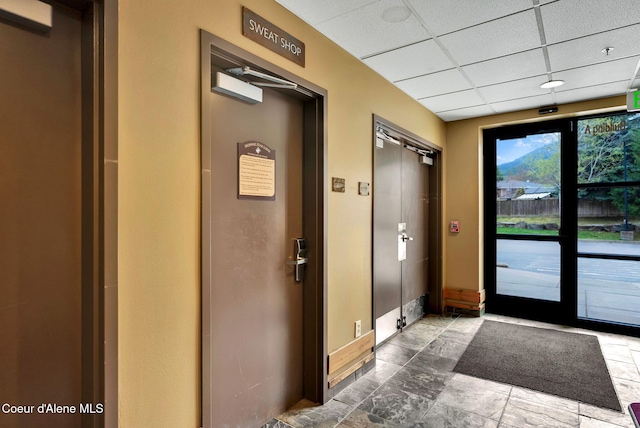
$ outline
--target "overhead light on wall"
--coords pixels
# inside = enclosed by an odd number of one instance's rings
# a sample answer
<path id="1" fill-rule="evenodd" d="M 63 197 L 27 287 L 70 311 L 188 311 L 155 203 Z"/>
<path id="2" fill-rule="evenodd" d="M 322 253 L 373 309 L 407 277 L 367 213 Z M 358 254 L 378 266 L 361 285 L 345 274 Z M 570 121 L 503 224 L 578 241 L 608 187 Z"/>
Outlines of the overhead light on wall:
<path id="1" fill-rule="evenodd" d="M 546 82 L 545 82 L 540 85 L 540 88 L 545 89 L 549 89 L 561 86 L 565 84 L 565 81 L 561 80 L 550 80 Z"/>

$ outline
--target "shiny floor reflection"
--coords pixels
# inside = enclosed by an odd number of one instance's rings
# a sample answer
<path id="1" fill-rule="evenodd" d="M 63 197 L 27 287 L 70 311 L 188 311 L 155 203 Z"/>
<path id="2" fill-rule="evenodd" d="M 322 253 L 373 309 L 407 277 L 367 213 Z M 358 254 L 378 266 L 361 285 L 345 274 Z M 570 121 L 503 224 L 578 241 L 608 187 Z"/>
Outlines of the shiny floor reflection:
<path id="1" fill-rule="evenodd" d="M 618 396 L 625 414 L 526 389 L 467 376 L 452 372 L 453 368 L 484 319 L 578 332 L 586 331 L 555 325 L 489 314 L 481 318 L 459 318 L 430 316 L 418 321 L 378 349 L 376 367 L 346 388 L 325 405 L 319 406 L 304 400 L 269 423 L 264 427 L 416 427 L 559 427 L 602 428 L 634 427 L 626 408 L 629 403 L 640 401 L 640 339 L 625 336 L 590 332 L 597 335 Z"/>

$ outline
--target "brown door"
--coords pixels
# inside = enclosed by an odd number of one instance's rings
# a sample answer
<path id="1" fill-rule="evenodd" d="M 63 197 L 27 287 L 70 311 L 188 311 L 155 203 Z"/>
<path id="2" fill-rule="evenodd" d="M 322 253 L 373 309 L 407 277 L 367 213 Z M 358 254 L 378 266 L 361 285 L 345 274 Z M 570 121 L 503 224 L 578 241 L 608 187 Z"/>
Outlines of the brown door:
<path id="1" fill-rule="evenodd" d="M 210 94 L 212 116 L 211 183 L 211 341 L 212 345 L 211 368 L 211 414 L 213 426 L 253 427 L 262 425 L 301 399 L 303 392 L 302 343 L 302 295 L 304 284 L 295 282 L 293 266 L 285 264 L 293 258 L 294 238 L 302 238 L 303 105 L 300 101 L 271 89 L 264 89 L 263 103 L 253 105 L 216 93 Z M 275 151 L 275 199 L 238 199 L 238 143 L 256 141 Z"/>
<path id="2" fill-rule="evenodd" d="M 80 427 L 80 414 L 38 414 L 37 406 L 43 403 L 75 406 L 77 413 L 81 397 L 81 82 L 80 56 L 81 23 L 79 14 L 54 8 L 52 29 L 49 35 L 41 35 L 0 21 L 0 194 L 0 404 L 35 406 L 31 415 L 0 412 L 0 427 Z"/>

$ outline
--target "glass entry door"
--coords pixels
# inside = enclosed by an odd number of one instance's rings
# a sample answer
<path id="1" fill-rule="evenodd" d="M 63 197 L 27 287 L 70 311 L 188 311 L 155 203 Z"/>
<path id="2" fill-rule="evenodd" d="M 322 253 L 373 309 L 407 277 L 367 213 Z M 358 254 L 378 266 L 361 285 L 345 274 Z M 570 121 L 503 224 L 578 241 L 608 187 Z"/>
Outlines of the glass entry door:
<path id="1" fill-rule="evenodd" d="M 570 289 L 565 283 L 568 255 L 565 248 L 567 244 L 566 209 L 563 163 L 566 129 L 560 122 L 541 130 L 528 126 L 501 128 L 499 133 L 489 133 L 490 139 L 485 138 L 485 159 L 489 154 L 491 167 L 485 179 L 486 238 L 485 267 L 490 284 L 486 284 L 488 311 L 510 312 L 545 319 L 561 319 L 567 312 Z"/>
<path id="2" fill-rule="evenodd" d="M 487 311 L 593 327 L 616 331 L 636 330 L 640 327 L 640 113 L 621 112 L 595 116 L 504 127 L 484 131 L 485 281 Z"/>

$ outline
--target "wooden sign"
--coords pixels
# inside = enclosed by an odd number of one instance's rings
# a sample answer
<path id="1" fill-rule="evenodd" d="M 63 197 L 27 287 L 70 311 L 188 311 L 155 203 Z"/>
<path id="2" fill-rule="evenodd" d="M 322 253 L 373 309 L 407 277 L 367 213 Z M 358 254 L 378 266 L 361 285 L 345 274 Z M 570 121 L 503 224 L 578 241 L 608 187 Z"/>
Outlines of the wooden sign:
<path id="1" fill-rule="evenodd" d="M 243 35 L 269 49 L 303 67 L 305 66 L 305 44 L 273 24 L 256 14 L 247 8 L 243 6 Z"/>
<path id="2" fill-rule="evenodd" d="M 255 141 L 249 141 L 242 143 L 238 143 L 238 199 L 248 199 L 275 200 L 275 176 L 276 166 L 275 151 L 262 143 Z"/>

